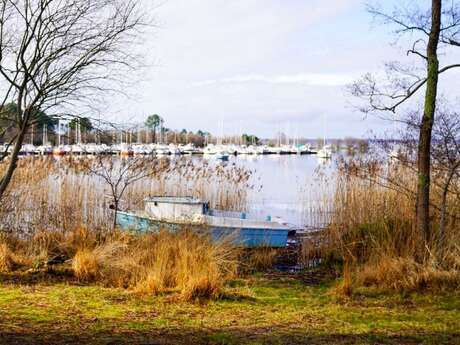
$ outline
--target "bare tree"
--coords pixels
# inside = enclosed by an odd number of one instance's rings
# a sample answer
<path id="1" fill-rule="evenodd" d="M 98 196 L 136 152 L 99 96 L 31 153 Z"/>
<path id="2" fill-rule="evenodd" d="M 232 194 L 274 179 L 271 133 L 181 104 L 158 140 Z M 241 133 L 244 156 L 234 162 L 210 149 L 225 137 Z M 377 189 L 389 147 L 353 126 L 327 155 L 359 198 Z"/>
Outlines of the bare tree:
<path id="1" fill-rule="evenodd" d="M 4 195 L 16 167 L 18 156 L 28 129 L 37 122 L 39 111 L 54 112 L 58 115 L 64 113 L 67 106 L 74 106 L 97 95 L 99 97 L 101 91 L 115 90 L 121 79 L 122 72 L 130 69 L 135 61 L 128 44 L 134 42 L 145 20 L 136 0 L 0 0 L 0 76 L 2 80 L 0 84 L 0 115 L 15 132 L 12 140 L 8 143 L 12 148 L 7 169 L 0 178 L 0 198 Z M 2 111 L 9 104 L 13 104 L 15 112 Z"/>
<path id="2" fill-rule="evenodd" d="M 417 165 L 418 177 L 416 207 L 417 228 L 427 244 L 431 238 L 429 215 L 430 203 L 431 148 L 433 127 L 435 119 L 439 75 L 459 66 L 460 64 L 450 64 L 440 67 L 439 56 L 438 52 L 440 48 L 460 47 L 460 5 L 458 1 L 449 1 L 431 0 L 431 9 L 422 9 L 414 3 L 410 8 L 396 8 L 392 13 L 388 13 L 376 6 L 369 6 L 367 10 L 377 18 L 382 19 L 384 23 L 396 26 L 396 33 L 398 37 L 408 34 L 413 41 L 406 54 L 420 58 L 423 64 L 422 68 L 404 66 L 398 63 L 389 63 L 386 67 L 386 78 L 380 79 L 373 75 L 368 74 L 352 85 L 351 90 L 354 95 L 366 100 L 366 104 L 360 108 L 366 112 L 396 112 L 399 107 L 412 99 L 425 88 L 424 105 L 424 110 L 420 125 L 417 153 Z"/>
<path id="3" fill-rule="evenodd" d="M 85 160 L 83 164 L 83 169 L 93 175 L 101 178 L 107 184 L 110 189 L 110 193 L 113 204 L 114 215 L 113 222 L 113 228 L 116 228 L 117 216 L 123 196 L 129 186 L 139 181 L 149 177 L 154 177 L 161 173 L 166 171 L 169 167 L 169 159 L 157 159 L 153 157 L 136 156 L 118 160 L 110 157 L 99 155 L 93 160 Z"/>

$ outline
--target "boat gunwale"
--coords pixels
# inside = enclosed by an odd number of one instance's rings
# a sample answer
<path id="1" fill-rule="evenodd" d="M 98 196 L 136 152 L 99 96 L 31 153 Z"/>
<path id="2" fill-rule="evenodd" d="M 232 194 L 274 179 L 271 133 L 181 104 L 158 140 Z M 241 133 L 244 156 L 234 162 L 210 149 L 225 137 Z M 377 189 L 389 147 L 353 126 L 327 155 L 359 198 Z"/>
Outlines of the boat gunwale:
<path id="1" fill-rule="evenodd" d="M 157 219 L 150 217 L 147 215 L 133 212 L 121 211 L 117 211 L 117 214 L 121 214 L 127 216 L 132 216 L 150 221 L 159 223 L 172 224 L 187 226 L 187 225 L 194 226 L 200 226 L 212 228 L 214 227 L 217 228 L 239 229 L 243 229 L 273 231 L 291 231 L 292 229 L 290 226 L 274 222 L 262 221 L 252 221 L 255 223 L 240 226 L 234 226 L 222 224 L 209 224 L 204 221 L 207 218 L 211 218 L 229 220 L 234 221 L 236 218 L 226 217 L 221 217 L 207 216 L 199 215 L 201 221 L 179 221 L 181 220 L 170 221 L 162 219 Z M 244 219 L 240 219 L 241 222 L 250 222 L 251 220 Z M 256 225 L 255 222 L 260 223 Z"/>
<path id="2" fill-rule="evenodd" d="M 200 199 L 192 197 L 192 196 L 179 197 L 171 196 L 154 196 L 152 197 L 148 197 L 144 199 L 144 202 L 151 202 L 149 203 L 155 202 L 169 204 L 187 204 L 192 205 L 207 204 L 207 203 Z"/>

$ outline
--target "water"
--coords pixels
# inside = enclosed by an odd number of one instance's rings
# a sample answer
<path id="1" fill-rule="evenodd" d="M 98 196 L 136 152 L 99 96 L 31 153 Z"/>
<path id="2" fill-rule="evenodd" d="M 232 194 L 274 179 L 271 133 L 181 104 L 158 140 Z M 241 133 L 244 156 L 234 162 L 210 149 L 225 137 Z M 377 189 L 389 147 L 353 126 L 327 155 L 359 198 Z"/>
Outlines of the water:
<path id="1" fill-rule="evenodd" d="M 247 192 L 247 205 L 250 218 L 265 219 L 270 216 L 272 220 L 281 220 L 299 227 L 308 227 L 317 228 L 326 224 L 330 205 L 330 200 L 335 186 L 334 177 L 336 166 L 334 159 L 323 160 L 314 155 L 240 155 L 238 156 L 231 156 L 228 162 L 219 161 L 212 156 L 208 158 L 201 156 L 182 156 L 182 159 L 191 159 L 197 162 L 208 160 L 211 165 L 217 164 L 234 165 L 251 170 L 253 174 L 249 182 L 253 186 Z M 170 178 L 169 183 L 174 185 L 178 182 Z M 84 201 L 82 208 L 87 209 Z M 60 182 L 56 180 L 57 188 Z M 54 158 L 59 161 L 60 157 Z M 101 188 L 100 194 L 104 193 Z"/>
<path id="2" fill-rule="evenodd" d="M 229 162 L 215 164 L 235 164 L 249 169 L 254 172 L 251 182 L 255 186 L 249 192 L 248 202 L 251 215 L 261 219 L 269 215 L 273 218 L 279 217 L 284 221 L 299 226 L 314 227 L 323 226 L 325 221 L 323 211 L 328 208 L 330 198 L 334 189 L 333 176 L 336 167 L 333 159 L 326 160 L 318 158 L 314 155 L 247 155 L 245 156 L 231 157 Z"/>

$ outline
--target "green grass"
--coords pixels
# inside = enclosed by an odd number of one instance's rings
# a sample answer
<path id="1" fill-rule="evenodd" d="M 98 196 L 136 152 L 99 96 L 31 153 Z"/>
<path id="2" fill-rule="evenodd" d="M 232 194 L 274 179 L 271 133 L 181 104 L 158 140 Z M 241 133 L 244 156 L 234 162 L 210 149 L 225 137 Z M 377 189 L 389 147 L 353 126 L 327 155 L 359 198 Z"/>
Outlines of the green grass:
<path id="1" fill-rule="evenodd" d="M 113 289 L 96 286 L 82 286 L 59 283 L 50 284 L 40 283 L 25 285 L 6 283 L 0 284 L 0 343 L 43 344 L 77 344 L 81 343 L 112 344 L 126 343 L 139 344 L 170 344 L 175 343 L 208 344 L 434 344 L 460 344 L 460 294 L 452 292 L 435 295 L 427 294 L 382 294 L 375 290 L 363 289 L 350 298 L 340 298 L 331 293 L 331 286 L 308 286 L 291 278 L 268 279 L 263 276 L 255 276 L 233 282 L 228 286 L 226 297 L 218 301 L 190 303 L 180 302 L 175 295 L 149 296 L 137 295 L 121 289 Z"/>

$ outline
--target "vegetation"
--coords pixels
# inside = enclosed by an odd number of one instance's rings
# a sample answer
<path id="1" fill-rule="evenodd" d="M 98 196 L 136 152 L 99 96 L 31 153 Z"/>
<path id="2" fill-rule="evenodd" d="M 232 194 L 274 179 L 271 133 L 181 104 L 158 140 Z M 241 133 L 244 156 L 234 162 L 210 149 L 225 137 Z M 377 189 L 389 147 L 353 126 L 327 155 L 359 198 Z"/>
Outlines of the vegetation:
<path id="1" fill-rule="evenodd" d="M 457 188 L 460 181 L 457 175 L 446 195 L 441 179 L 444 175 L 437 175 L 432 184 L 431 203 L 433 209 L 430 225 L 433 230 L 432 242 L 428 243 L 429 254 L 424 261 L 419 262 L 419 253 L 424 250 L 424 244 L 417 229 L 414 210 L 416 203 L 416 170 L 411 165 L 402 163 L 403 158 L 385 164 L 374 155 L 367 159 L 343 161 L 338 179 L 334 202 L 334 211 L 327 230 L 324 234 L 323 243 L 324 256 L 337 259 L 344 263 L 347 291 L 353 286 L 372 286 L 400 291 L 411 291 L 457 289 L 460 285 L 460 230 L 457 216 L 460 210 Z M 448 212 L 441 212 L 445 197 L 448 201 Z"/>
<path id="2" fill-rule="evenodd" d="M 177 293 L 180 298 L 189 301 L 200 299 L 216 299 L 220 297 L 225 283 L 236 276 L 238 264 L 238 251 L 227 242 L 213 243 L 203 234 L 199 234 L 184 229 L 175 234 L 164 232 L 143 235 L 113 232 L 96 234 L 81 227 L 67 233 L 57 232 L 41 232 L 26 240 L 13 236 L 3 236 L 0 245 L 0 271 L 5 273 L 18 272 L 25 274 L 45 272 L 61 272 L 79 281 L 91 284 L 96 282 L 108 287 L 119 287 L 146 294 Z"/>
<path id="3" fill-rule="evenodd" d="M 379 78 L 369 73 L 351 87 L 352 94 L 365 100 L 365 103 L 360 105 L 361 110 L 365 112 L 391 112 L 392 116 L 404 105 L 414 98 L 425 89 L 423 112 L 418 120 L 417 159 L 416 226 L 424 244 L 417 260 L 422 262 L 426 256 L 426 251 L 433 242 L 430 219 L 431 213 L 430 209 L 432 142 L 433 129 L 438 102 L 438 84 L 440 75 L 460 66 L 455 63 L 442 66 L 438 52 L 442 49 L 459 48 L 458 33 L 460 24 L 457 19 L 460 14 L 458 5 L 455 1 L 442 3 L 442 0 L 432 0 L 429 8 L 420 7 L 414 3 L 410 8 L 406 8 L 402 5 L 392 12 L 388 12 L 377 6 L 369 6 L 368 9 L 371 14 L 385 23 L 396 27 L 397 37 L 408 36 L 412 42 L 406 54 L 414 56 L 422 62 L 421 69 L 417 69 L 412 60 L 407 67 L 398 62 L 387 63 L 386 78 Z"/>
<path id="4" fill-rule="evenodd" d="M 213 241 L 206 229 L 184 227 L 172 233 L 161 228 L 145 234 L 118 231 L 116 221 L 118 210 L 143 208 L 144 199 L 150 195 L 192 196 L 210 201 L 211 207 L 225 210 L 246 211 L 248 190 L 258 188 L 250 171 L 233 164 L 214 165 L 205 161 L 143 157 L 65 157 L 60 159 L 31 157 L 19 158 L 20 149 L 35 125 L 53 126 L 66 105 L 90 97 L 86 92 L 105 91 L 101 83 L 118 68 L 129 68 L 131 59 L 124 44 L 136 37 L 143 18 L 137 11 L 137 1 L 21 0 L 0 3 L 0 75 L 5 83 L 6 95 L 0 107 L 0 135 L 13 149 L 0 157 L 0 342 L 28 344 L 111 343 L 163 343 L 230 344 L 357 344 L 460 344 L 460 120 L 454 106 L 442 106 L 437 96 L 439 75 L 460 65 L 440 65 L 440 47 L 457 47 L 460 23 L 457 3 L 433 0 L 430 11 L 415 9 L 388 14 L 378 8 L 369 8 L 372 14 L 398 27 L 400 34 L 411 33 L 414 41 L 409 53 L 423 60 L 423 72 L 389 63 L 386 83 L 367 75 L 352 86 L 353 94 L 366 100 L 363 112 L 396 112 L 425 87 L 424 110 L 397 116 L 407 125 L 398 146 L 371 147 L 364 141 L 348 138 L 344 143 L 350 155 L 338 161 L 338 174 L 326 183 L 336 182 L 332 200 L 325 200 L 317 216 L 326 227 L 307 234 L 292 246 L 282 249 L 264 248 L 248 249 L 236 248 L 229 239 Z M 157 114 L 149 116 L 144 124 L 153 134 L 153 142 L 160 126 L 161 140 L 203 144 L 209 139 L 209 132 L 176 132 L 163 127 L 163 119 Z M 70 122 L 78 137 L 80 129 L 90 131 L 93 125 L 87 117 Z M 259 139 L 252 134 L 225 140 L 257 145 Z M 295 273 L 282 272 L 279 268 L 286 263 Z M 113 142 L 115 132 L 106 131 L 103 135 Z M 290 141 L 280 132 L 279 143 Z M 133 134 L 131 130 L 124 133 L 130 143 Z M 141 144 L 143 135 L 138 130 L 136 139 Z M 59 114 L 47 116 L 51 109 Z"/>
<path id="5" fill-rule="evenodd" d="M 283 277 L 261 274 L 235 280 L 225 286 L 225 295 L 220 299 L 203 303 L 191 303 L 175 299 L 171 294 L 153 295 L 137 294 L 122 289 L 108 288 L 97 285 L 82 285 L 70 279 L 65 283 L 53 282 L 53 275 L 37 275 L 30 277 L 14 274 L 1 274 L 3 283 L 0 288 L 0 309 L 2 313 L 0 324 L 3 342 L 19 342 L 23 344 L 69 344 L 88 343 L 101 344 L 116 343 L 120 344 L 167 343 L 214 344 L 416 344 L 458 344 L 460 324 L 460 299 L 458 294 L 383 294 L 374 289 L 362 289 L 349 298 L 335 297 L 330 292 L 331 286 L 328 282 L 317 285 L 306 285 L 299 277 Z"/>
<path id="6" fill-rule="evenodd" d="M 0 199 L 4 196 L 17 166 L 18 156 L 27 134 L 42 112 L 51 113 L 58 117 L 65 113 L 65 108 L 71 104 L 83 107 L 87 101 L 101 95 L 102 91 L 115 90 L 122 74 L 131 70 L 137 59 L 126 49 L 128 42 L 137 42 L 144 16 L 138 11 L 138 4 L 135 0 L 123 1 L 109 1 L 105 0 L 94 3 L 83 0 L 66 0 L 58 2 L 51 0 L 20 0 L 18 1 L 1 1 L 0 6 L 0 74 L 2 86 L 1 109 L 8 104 L 16 104 L 10 110 L 14 111 L 11 129 L 14 133 L 10 142 L 12 148 L 8 162 L 8 166 L 0 177 Z M 10 119 L 12 114 L 1 112 L 0 116 Z"/>
<path id="7" fill-rule="evenodd" d="M 242 136 L 242 140 L 245 145 L 257 145 L 259 142 L 259 138 L 256 136 L 255 135 L 243 134 Z"/>
<path id="8" fill-rule="evenodd" d="M 91 132 L 94 128 L 90 118 L 86 117 L 77 117 L 79 118 L 74 118 L 70 121 L 68 126 L 73 130 L 76 130 L 78 126 L 80 130 L 86 132 Z"/>
<path id="9" fill-rule="evenodd" d="M 67 156 L 57 162 L 51 157 L 31 157 L 21 159 L 11 185 L 0 206 L 0 231 L 24 235 L 31 235 L 45 229 L 49 231 L 70 231 L 81 225 L 95 232 L 111 231 L 113 223 L 113 212 L 109 206 L 114 203 L 114 190 L 119 209 L 143 210 L 145 198 L 152 195 L 164 195 L 179 196 L 188 195 L 210 201 L 212 207 L 225 210 L 244 211 L 247 206 L 247 192 L 255 187 L 250 180 L 252 171 L 231 165 L 225 166 L 219 165 L 215 166 L 206 161 L 196 162 L 184 158 L 172 161 L 160 160 L 154 162 L 148 157 L 134 157 L 129 159 L 78 157 Z M 111 184 L 99 174 L 107 175 Z M 0 171 L 7 167 L 0 164 Z M 121 176 L 121 183 L 116 184 Z M 129 181 L 122 180 L 129 177 Z M 117 186 L 116 190 L 111 188 Z"/>
<path id="10" fill-rule="evenodd" d="M 157 129 L 163 122 L 163 120 L 159 115 L 155 114 L 154 115 L 150 115 L 145 122 L 145 126 L 152 131 L 153 135 L 153 142 L 156 142 L 156 137 Z"/>

